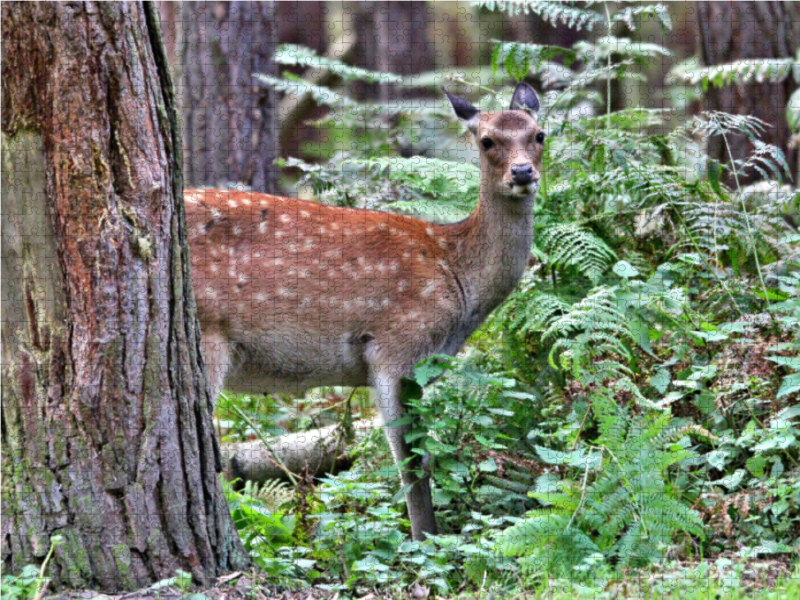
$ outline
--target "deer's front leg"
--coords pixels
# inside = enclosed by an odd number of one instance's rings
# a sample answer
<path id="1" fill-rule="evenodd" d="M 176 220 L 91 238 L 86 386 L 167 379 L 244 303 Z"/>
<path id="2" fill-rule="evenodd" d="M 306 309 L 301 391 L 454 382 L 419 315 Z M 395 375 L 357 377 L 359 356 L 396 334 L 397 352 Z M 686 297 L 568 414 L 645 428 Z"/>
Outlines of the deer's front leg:
<path id="1" fill-rule="evenodd" d="M 436 527 L 432 502 L 429 475 L 425 472 L 421 477 L 417 474 L 423 470 L 420 455 L 411 452 L 411 447 L 404 437 L 411 431 L 411 425 L 385 426 L 400 418 L 403 414 L 401 395 L 402 376 L 384 369 L 374 373 L 371 382 L 375 395 L 375 400 L 394 459 L 401 474 L 402 483 L 406 490 L 405 495 L 407 508 L 414 540 L 424 540 L 427 534 L 436 534 Z"/>

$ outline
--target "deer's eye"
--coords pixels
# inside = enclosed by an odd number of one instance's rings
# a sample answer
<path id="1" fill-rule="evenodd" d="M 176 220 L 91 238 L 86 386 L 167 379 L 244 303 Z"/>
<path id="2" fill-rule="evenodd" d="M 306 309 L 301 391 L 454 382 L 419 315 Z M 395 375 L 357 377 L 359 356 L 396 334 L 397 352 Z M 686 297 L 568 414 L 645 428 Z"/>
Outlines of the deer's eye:
<path id="1" fill-rule="evenodd" d="M 494 143 L 489 137 L 485 137 L 481 139 L 480 143 L 482 147 L 484 150 L 488 150 L 494 147 Z"/>
<path id="2" fill-rule="evenodd" d="M 539 132 L 536 136 L 536 138 L 535 138 L 537 143 L 542 144 L 544 143 L 545 135 L 543 132 Z"/>

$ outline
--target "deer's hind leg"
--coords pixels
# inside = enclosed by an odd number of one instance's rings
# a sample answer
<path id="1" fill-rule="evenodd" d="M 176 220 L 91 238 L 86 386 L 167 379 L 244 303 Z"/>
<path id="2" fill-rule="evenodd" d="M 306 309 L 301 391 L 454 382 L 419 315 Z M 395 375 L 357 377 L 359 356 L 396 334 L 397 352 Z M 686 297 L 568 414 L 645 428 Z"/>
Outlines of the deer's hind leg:
<path id="1" fill-rule="evenodd" d="M 201 344 L 207 372 L 209 389 L 212 402 L 216 402 L 225 382 L 226 376 L 230 368 L 231 355 L 229 339 L 213 326 L 201 331 Z"/>
<path id="2" fill-rule="evenodd" d="M 374 391 L 376 405 L 384 425 L 384 430 L 396 464 L 400 472 L 404 489 L 408 514 L 411 522 L 412 536 L 414 540 L 424 540 L 427 534 L 436 534 L 436 529 L 430 485 L 429 474 L 423 470 L 421 457 L 411 451 L 411 446 L 406 440 L 406 436 L 411 430 L 411 424 L 406 424 L 390 427 L 386 426 L 404 415 L 401 393 L 404 371 L 385 364 L 383 365 L 371 365 L 370 383 Z"/>

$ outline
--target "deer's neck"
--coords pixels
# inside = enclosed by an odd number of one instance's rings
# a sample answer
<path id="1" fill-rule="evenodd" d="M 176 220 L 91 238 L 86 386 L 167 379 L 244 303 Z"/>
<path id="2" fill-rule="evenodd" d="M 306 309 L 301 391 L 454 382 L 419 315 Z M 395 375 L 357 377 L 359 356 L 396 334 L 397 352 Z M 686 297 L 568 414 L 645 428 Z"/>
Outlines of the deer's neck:
<path id="1" fill-rule="evenodd" d="M 478 205 L 471 216 L 460 223 L 449 226 L 448 236 L 456 251 L 453 260 L 453 267 L 464 287 L 471 316 L 483 319 L 509 295 L 521 278 L 528 264 L 533 234 L 533 213 L 534 195 L 521 199 L 493 196 L 482 188 Z"/>

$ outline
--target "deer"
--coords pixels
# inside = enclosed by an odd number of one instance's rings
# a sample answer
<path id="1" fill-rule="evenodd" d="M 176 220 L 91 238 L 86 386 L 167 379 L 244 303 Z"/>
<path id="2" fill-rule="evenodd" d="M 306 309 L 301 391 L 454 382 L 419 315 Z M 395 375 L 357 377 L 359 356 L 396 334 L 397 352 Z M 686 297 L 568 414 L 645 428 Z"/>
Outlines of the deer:
<path id="1" fill-rule="evenodd" d="M 480 158 L 479 198 L 473 214 L 458 223 L 436 224 L 408 216 L 380 211 L 338 207 L 317 202 L 244 191 L 191 189 L 184 194 L 192 277 L 211 398 L 216 399 L 223 388 L 236 393 L 303 393 L 310 388 L 324 386 L 370 387 L 402 483 L 414 541 L 436 533 L 429 470 L 405 439 L 412 426 L 403 423 L 402 383 L 419 362 L 435 354 L 455 356 L 469 337 L 512 292 L 527 268 L 533 237 L 533 206 L 540 179 L 545 135 L 537 120 L 540 103 L 535 90 L 523 82 L 514 89 L 509 111 L 482 112 L 466 100 L 443 90 L 455 113 L 476 140 Z"/>

